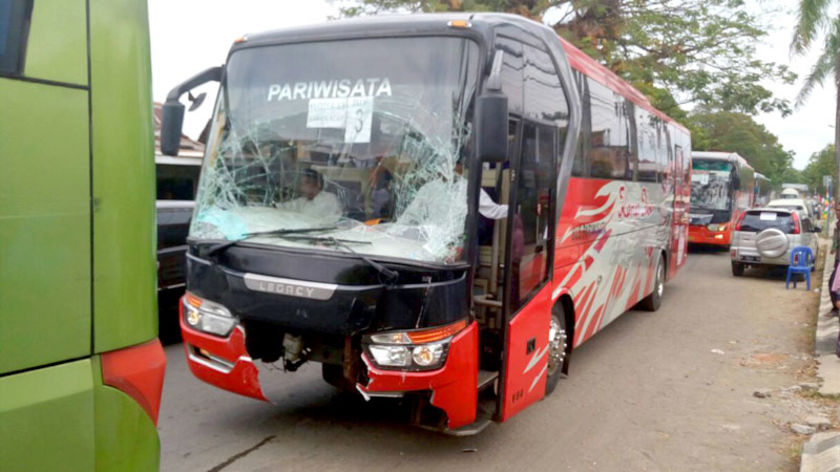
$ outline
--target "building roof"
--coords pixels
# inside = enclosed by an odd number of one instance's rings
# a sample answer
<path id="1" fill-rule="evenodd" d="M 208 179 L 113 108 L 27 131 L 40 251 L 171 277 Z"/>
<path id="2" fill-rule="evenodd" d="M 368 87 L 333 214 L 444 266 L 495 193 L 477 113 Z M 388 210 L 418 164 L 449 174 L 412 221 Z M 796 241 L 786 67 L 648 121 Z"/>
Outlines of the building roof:
<path id="1" fill-rule="evenodd" d="M 194 140 L 183 134 L 181 134 L 180 149 L 178 156 L 172 159 L 187 158 L 202 158 L 205 146 L 201 142 Z M 162 104 L 158 102 L 154 102 L 153 116 L 154 122 L 155 148 L 156 161 L 163 157 L 160 148 L 160 139 L 162 115 Z"/>

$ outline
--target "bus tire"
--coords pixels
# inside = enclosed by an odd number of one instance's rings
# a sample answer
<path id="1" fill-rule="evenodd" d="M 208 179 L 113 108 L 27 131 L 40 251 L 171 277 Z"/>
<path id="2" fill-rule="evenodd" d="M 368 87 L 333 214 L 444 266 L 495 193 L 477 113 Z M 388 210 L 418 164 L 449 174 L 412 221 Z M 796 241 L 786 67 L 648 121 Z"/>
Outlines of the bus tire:
<path id="1" fill-rule="evenodd" d="M 343 372 L 343 366 L 323 363 L 322 366 L 322 376 L 323 380 L 341 392 L 347 392 L 355 390 L 355 385 L 344 377 Z"/>
<path id="2" fill-rule="evenodd" d="M 739 262 L 732 261 L 731 265 L 732 267 L 732 272 L 733 276 L 738 277 L 743 276 L 745 268 L 744 264 Z"/>
<path id="3" fill-rule="evenodd" d="M 569 340 L 565 312 L 562 303 L 556 303 L 551 313 L 549 332 L 548 356 L 547 377 L 545 391 L 545 396 L 549 395 L 555 390 L 560 379 L 565 378 L 568 371 L 568 364 L 570 357 L 571 345 Z"/>
<path id="4" fill-rule="evenodd" d="M 664 292 L 665 277 L 664 270 L 664 257 L 660 257 L 656 269 L 652 293 L 650 294 L 639 303 L 640 308 L 644 310 L 653 312 L 658 310 L 660 308 Z"/>

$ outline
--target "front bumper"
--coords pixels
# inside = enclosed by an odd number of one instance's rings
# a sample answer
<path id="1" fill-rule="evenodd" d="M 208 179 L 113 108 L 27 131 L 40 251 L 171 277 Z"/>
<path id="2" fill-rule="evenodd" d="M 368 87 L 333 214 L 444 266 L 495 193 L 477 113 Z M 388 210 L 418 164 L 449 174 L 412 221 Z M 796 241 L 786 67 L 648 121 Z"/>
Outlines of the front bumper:
<path id="1" fill-rule="evenodd" d="M 470 424 L 475 420 L 477 407 L 478 349 L 478 326 L 473 322 L 452 338 L 445 364 L 439 370 L 418 372 L 378 369 L 363 353 L 362 360 L 367 367 L 366 384 L 357 383 L 356 388 L 366 398 L 378 396 L 388 397 L 397 396 L 410 391 L 431 391 L 430 403 L 446 413 L 448 421 L 447 428 L 454 429 Z M 196 377 L 205 382 L 225 390 L 264 401 L 268 401 L 261 387 L 258 368 L 247 352 L 245 344 L 245 329 L 238 324 L 227 338 L 222 338 L 197 331 L 184 322 L 182 302 L 179 307 L 179 319 L 189 368 Z"/>
<path id="2" fill-rule="evenodd" d="M 188 326 L 184 321 L 184 305 L 183 300 L 179 305 L 179 319 L 185 352 L 190 370 L 198 379 L 215 386 L 242 395 L 265 401 L 267 401 L 260 386 L 258 369 L 248 354 L 245 345 L 245 335 L 244 328 L 238 324 L 226 339 L 200 332 Z"/>
<path id="3" fill-rule="evenodd" d="M 711 231 L 704 225 L 693 225 L 689 227 L 689 242 L 696 244 L 704 244 L 724 246 L 729 246 L 731 243 L 731 229 L 729 228 L 723 231 Z"/>
<path id="4" fill-rule="evenodd" d="M 430 403 L 446 413 L 448 420 L 447 428 L 453 430 L 471 423 L 476 419 L 478 364 L 478 330 L 476 322 L 472 322 L 469 326 L 456 335 L 451 342 L 445 364 L 439 370 L 423 372 L 410 372 L 379 369 L 363 353 L 362 358 L 367 368 L 368 381 L 366 385 L 357 382 L 357 388 L 366 398 L 372 396 L 390 396 L 396 393 L 411 391 L 432 391 Z"/>

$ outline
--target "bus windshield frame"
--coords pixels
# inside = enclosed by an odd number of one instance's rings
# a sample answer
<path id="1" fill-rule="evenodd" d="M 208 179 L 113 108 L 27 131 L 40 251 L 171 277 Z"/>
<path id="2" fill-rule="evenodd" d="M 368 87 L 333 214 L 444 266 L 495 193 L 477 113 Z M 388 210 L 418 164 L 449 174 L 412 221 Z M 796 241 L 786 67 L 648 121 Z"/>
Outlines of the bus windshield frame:
<path id="1" fill-rule="evenodd" d="M 296 251 L 346 253 L 349 245 L 353 252 L 383 260 L 447 266 L 463 264 L 468 240 L 466 236 L 468 208 L 475 205 L 467 196 L 467 176 L 471 156 L 472 114 L 484 60 L 480 43 L 465 35 L 397 36 L 276 44 L 234 50 L 230 56 L 211 125 L 190 233 L 190 242 L 239 240 L 255 232 L 317 229 L 290 237 L 275 234 L 247 238 L 250 245 Z M 285 64 L 300 64 L 294 69 Z"/>
<path id="2" fill-rule="evenodd" d="M 692 162 L 691 185 L 691 200 L 692 210 L 701 210 L 711 212 L 716 214 L 724 212 L 728 213 L 732 211 L 734 190 L 733 185 L 733 179 L 735 168 L 733 162 L 718 160 L 709 160 L 694 158 Z"/>

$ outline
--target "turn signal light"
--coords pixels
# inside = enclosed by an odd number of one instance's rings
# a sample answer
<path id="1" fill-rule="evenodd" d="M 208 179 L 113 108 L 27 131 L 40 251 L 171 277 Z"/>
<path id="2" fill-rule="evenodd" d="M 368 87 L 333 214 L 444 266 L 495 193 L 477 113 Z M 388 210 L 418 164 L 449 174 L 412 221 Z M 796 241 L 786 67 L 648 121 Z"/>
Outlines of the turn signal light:
<path id="1" fill-rule="evenodd" d="M 441 327 L 418 331 L 410 331 L 406 333 L 413 344 L 420 344 L 438 341 L 449 337 L 463 330 L 467 325 L 467 320 L 462 320 L 457 322 Z"/>
<path id="2" fill-rule="evenodd" d="M 465 20 L 453 20 L 448 22 L 448 26 L 455 28 L 469 28 L 471 27 L 471 23 L 469 21 Z"/>

